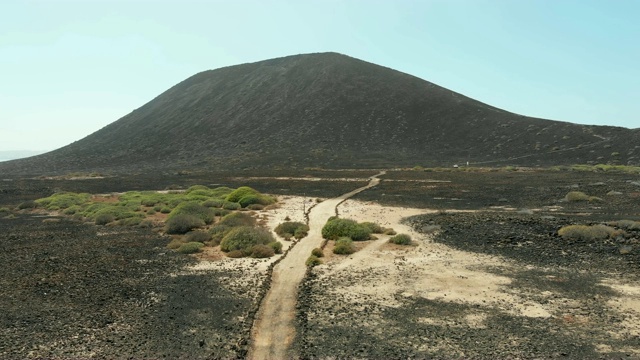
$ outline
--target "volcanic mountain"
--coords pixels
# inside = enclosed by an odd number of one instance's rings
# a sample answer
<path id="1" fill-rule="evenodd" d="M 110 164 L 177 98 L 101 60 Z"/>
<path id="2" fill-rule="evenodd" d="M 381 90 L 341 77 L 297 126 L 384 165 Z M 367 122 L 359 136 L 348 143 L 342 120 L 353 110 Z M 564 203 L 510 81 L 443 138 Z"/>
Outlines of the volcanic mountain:
<path id="1" fill-rule="evenodd" d="M 201 72 L 177 84 L 146 104 L 100 130 L 63 148 L 31 158 L 0 163 L 0 173 L 31 174 L 48 174 L 78 171 L 131 172 L 186 170 L 220 170 L 275 167 L 374 168 L 408 166 L 450 166 L 456 163 L 495 165 L 548 165 L 584 163 L 640 164 L 640 129 L 582 125 L 527 117 L 490 106 L 411 75 L 336 53 L 319 53 L 284 57 Z"/>

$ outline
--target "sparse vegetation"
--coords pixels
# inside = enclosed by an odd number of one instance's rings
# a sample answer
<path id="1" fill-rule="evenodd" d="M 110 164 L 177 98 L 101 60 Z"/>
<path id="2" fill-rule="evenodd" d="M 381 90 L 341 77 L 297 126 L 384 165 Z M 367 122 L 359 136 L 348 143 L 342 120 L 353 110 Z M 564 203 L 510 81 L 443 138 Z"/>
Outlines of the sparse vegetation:
<path id="1" fill-rule="evenodd" d="M 620 220 L 613 222 L 609 223 L 609 225 L 618 227 L 623 229 L 630 230 L 640 230 L 640 221 L 626 220 Z"/>
<path id="2" fill-rule="evenodd" d="M 204 244 L 199 242 L 188 242 L 179 246 L 176 251 L 183 254 L 190 254 L 200 252 Z"/>
<path id="3" fill-rule="evenodd" d="M 318 248 L 314 248 L 312 251 L 312 255 L 317 257 L 320 258 L 324 256 L 324 253 L 322 249 Z"/>
<path id="4" fill-rule="evenodd" d="M 267 258 L 272 257 L 275 253 L 274 249 L 271 247 L 266 245 L 260 244 L 252 247 L 250 256 L 254 258 Z"/>
<path id="5" fill-rule="evenodd" d="M 333 251 L 333 253 L 341 255 L 346 255 L 353 254 L 356 250 L 352 239 L 348 237 L 342 237 L 338 239 L 337 239 L 334 246 Z"/>
<path id="6" fill-rule="evenodd" d="M 314 255 L 312 255 L 306 260 L 305 265 L 308 267 L 313 267 L 322 264 L 322 260 L 316 256 Z"/>
<path id="7" fill-rule="evenodd" d="M 60 192 L 62 193 L 57 193 L 50 196 L 49 197 L 36 200 L 37 205 L 48 210 L 59 210 L 68 208 L 74 205 L 79 205 L 86 204 L 91 199 L 91 195 L 86 193 L 82 193 Z"/>
<path id="8" fill-rule="evenodd" d="M 208 233 L 203 231 L 191 231 L 186 234 L 185 239 L 186 242 L 197 242 L 204 243 L 210 240 L 211 240 L 211 234 Z"/>
<path id="9" fill-rule="evenodd" d="M 558 235 L 565 239 L 590 241 L 597 240 L 603 240 L 619 234 L 614 227 L 598 224 L 596 225 L 573 225 L 565 226 L 558 230 Z"/>
<path id="10" fill-rule="evenodd" d="M 222 251 L 227 252 L 235 250 L 240 250 L 244 252 L 248 255 L 250 254 L 249 250 L 257 245 L 265 245 L 275 241 L 270 232 L 265 229 L 248 226 L 240 226 L 229 231 L 222 240 L 220 245 Z"/>
<path id="11" fill-rule="evenodd" d="M 390 242 L 394 244 L 401 245 L 407 245 L 411 244 L 411 238 L 409 235 L 405 234 L 399 234 L 390 238 L 389 241 Z"/>
<path id="12" fill-rule="evenodd" d="M 360 224 L 369 231 L 369 233 L 377 234 L 381 234 L 383 233 L 385 229 L 383 227 L 376 223 L 370 222 L 364 222 Z"/>
<path id="13" fill-rule="evenodd" d="M 184 214 L 179 214 L 174 216 L 166 221 L 166 232 L 170 234 L 184 234 L 196 228 L 201 227 L 205 225 L 204 221 L 196 216 Z"/>
<path id="14" fill-rule="evenodd" d="M 282 243 L 278 241 L 275 241 L 268 244 L 268 246 L 272 248 L 274 250 L 275 254 L 281 254 L 282 252 L 283 245 Z"/>
<path id="15" fill-rule="evenodd" d="M 583 192 L 579 191 L 570 191 L 565 197 L 565 199 L 570 202 L 575 202 L 586 201 L 591 202 L 602 201 L 602 199 L 598 197 L 588 195 Z"/>
<path id="16" fill-rule="evenodd" d="M 187 201 L 189 202 L 184 202 L 175 207 L 175 208 L 169 215 L 168 220 L 170 220 L 174 217 L 180 215 L 190 215 L 198 218 L 206 224 L 211 224 L 215 220 L 215 216 L 213 211 L 209 208 L 192 201 Z"/>
<path id="17" fill-rule="evenodd" d="M 280 224 L 274 229 L 275 233 L 282 237 L 286 240 L 294 236 L 301 238 L 305 237 L 309 231 L 309 227 L 305 224 L 301 222 L 286 221 L 286 222 Z M 297 236 L 295 235 L 297 231 Z"/>
<path id="18" fill-rule="evenodd" d="M 371 234 L 369 229 L 353 220 L 349 219 L 344 219 L 333 217 L 325 224 L 322 230 L 322 234 L 323 238 L 333 240 L 343 237 L 349 237 L 351 240 L 358 241 L 368 240 Z"/>
<path id="19" fill-rule="evenodd" d="M 95 218 L 95 224 L 98 225 L 105 225 L 112 222 L 116 220 L 114 216 L 111 214 L 105 213 L 104 213 L 97 215 Z"/>
<path id="20" fill-rule="evenodd" d="M 22 210 L 25 209 L 33 209 L 38 207 L 38 203 L 35 201 L 30 200 L 28 201 L 21 202 L 18 206 L 18 209 Z"/>

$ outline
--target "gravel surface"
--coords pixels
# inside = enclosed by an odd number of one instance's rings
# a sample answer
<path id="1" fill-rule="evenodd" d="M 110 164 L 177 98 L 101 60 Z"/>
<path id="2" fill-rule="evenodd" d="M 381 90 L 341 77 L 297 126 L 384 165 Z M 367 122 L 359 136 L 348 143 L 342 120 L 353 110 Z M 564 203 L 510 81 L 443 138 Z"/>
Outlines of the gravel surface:
<path id="1" fill-rule="evenodd" d="M 233 269 L 202 272 L 191 272 L 183 270 L 195 262 L 194 258 L 165 251 L 169 239 L 142 229 L 115 227 L 101 227 L 61 220 L 43 222 L 43 217 L 19 215 L 14 219 L 0 219 L 0 240 L 3 250 L 0 254 L 4 275 L 0 281 L 0 358 L 202 358 L 232 358 L 241 356 L 251 325 L 242 321 L 254 302 L 258 285 L 264 280 L 260 276 Z M 232 281 L 242 277 L 244 282 Z"/>
<path id="2" fill-rule="evenodd" d="M 430 238 L 453 248 L 503 259 L 505 266 L 479 266 L 475 269 L 509 279 L 498 290 L 503 294 L 512 294 L 517 303 L 502 300 L 491 295 L 486 298 L 497 302 L 481 302 L 451 301 L 445 297 L 429 298 L 413 290 L 419 284 L 429 284 L 430 279 L 423 279 L 416 275 L 418 268 L 394 260 L 397 269 L 406 276 L 391 281 L 406 284 L 403 291 L 398 291 L 385 301 L 374 292 L 360 292 L 363 286 L 376 287 L 393 275 L 393 271 L 374 265 L 368 268 L 347 268 L 337 271 L 333 266 L 319 266 L 310 271 L 302 284 L 297 311 L 298 335 L 295 346 L 301 358 L 503 358 L 529 359 L 536 358 L 640 358 L 639 309 L 616 306 L 631 298 L 630 307 L 638 306 L 638 293 L 633 293 L 629 298 L 608 283 L 631 284 L 637 289 L 639 283 L 637 232 L 630 231 L 626 239 L 598 242 L 564 241 L 555 234 L 560 226 L 578 221 L 572 218 L 552 218 L 533 215 L 481 212 L 422 215 L 410 218 L 405 222 L 417 230 L 431 231 L 438 226 L 441 230 Z M 528 304 L 548 311 L 546 316 L 523 316 L 513 313 L 514 306 L 527 308 Z M 623 243 L 634 247 L 630 254 L 620 255 L 619 246 Z"/>

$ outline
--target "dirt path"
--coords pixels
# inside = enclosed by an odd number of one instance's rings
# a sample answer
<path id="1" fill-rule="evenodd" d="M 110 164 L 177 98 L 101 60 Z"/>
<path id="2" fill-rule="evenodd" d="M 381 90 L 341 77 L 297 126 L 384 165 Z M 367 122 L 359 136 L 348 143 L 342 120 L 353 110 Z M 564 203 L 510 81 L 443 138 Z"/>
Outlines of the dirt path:
<path id="1" fill-rule="evenodd" d="M 249 359 L 282 359 L 291 357 L 288 350 L 295 336 L 294 316 L 297 299 L 297 290 L 306 272 L 305 262 L 313 249 L 320 246 L 323 240 L 321 230 L 328 218 L 335 215 L 336 207 L 345 200 L 360 192 L 377 185 L 380 181 L 377 177 L 385 173 L 384 171 L 370 178 L 369 184 L 336 198 L 330 199 L 318 204 L 312 208 L 309 214 L 309 234 L 292 248 L 287 255 L 273 270 L 271 287 L 264 299 L 252 331 L 252 345 L 249 355 Z"/>

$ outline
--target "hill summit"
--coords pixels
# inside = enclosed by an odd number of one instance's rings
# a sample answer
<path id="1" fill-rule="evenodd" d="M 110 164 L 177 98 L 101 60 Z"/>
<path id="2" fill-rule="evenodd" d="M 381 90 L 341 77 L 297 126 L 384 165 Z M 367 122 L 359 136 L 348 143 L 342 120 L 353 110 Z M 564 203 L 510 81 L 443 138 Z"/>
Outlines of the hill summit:
<path id="1" fill-rule="evenodd" d="M 146 104 L 100 130 L 63 148 L 31 158 L 0 163 L 0 172 L 26 174 L 61 173 L 75 171 L 133 172 L 163 170 L 319 167 L 328 168 L 366 168 L 449 165 L 457 163 L 496 165 L 541 165 L 585 163 L 639 164 L 639 158 L 640 131 L 614 127 L 588 126 L 521 116 L 490 106 L 411 75 L 336 53 L 318 53 L 290 56 L 201 72 L 177 84 Z"/>

